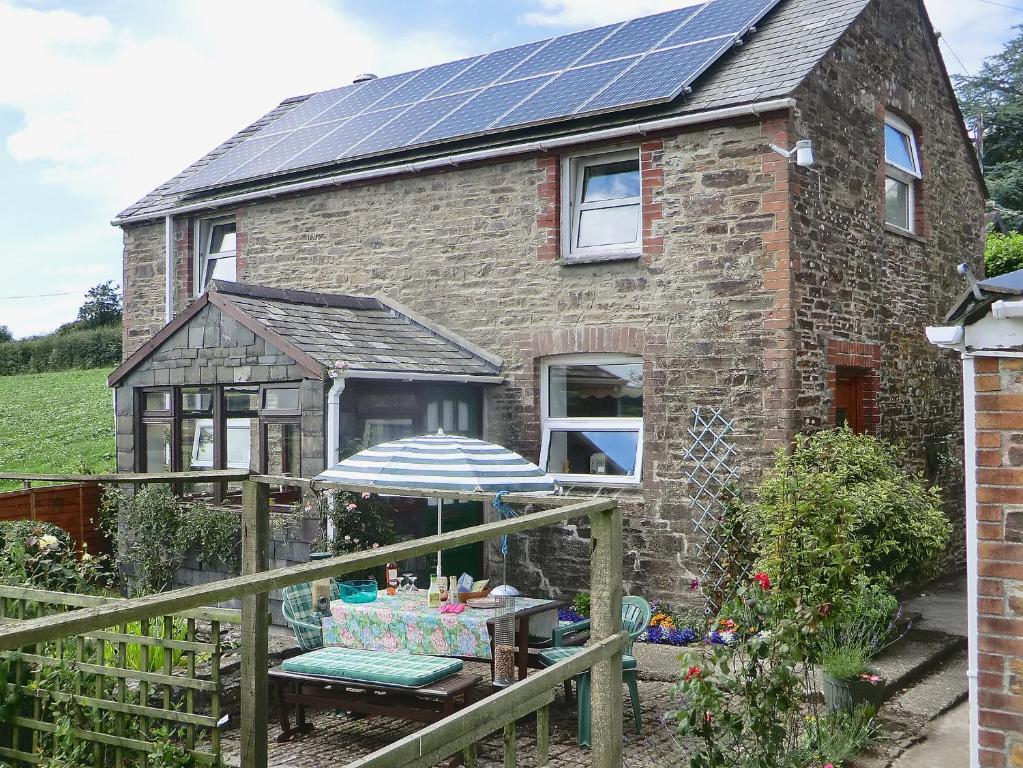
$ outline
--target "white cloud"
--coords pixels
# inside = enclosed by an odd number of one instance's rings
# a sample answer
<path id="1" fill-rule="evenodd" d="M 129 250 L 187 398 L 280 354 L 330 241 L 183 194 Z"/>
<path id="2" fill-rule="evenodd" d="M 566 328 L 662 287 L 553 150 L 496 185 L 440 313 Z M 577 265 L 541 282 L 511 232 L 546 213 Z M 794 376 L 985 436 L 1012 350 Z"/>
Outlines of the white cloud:
<path id="1" fill-rule="evenodd" d="M 626 3 L 616 0 L 536 0 L 535 5 L 539 6 L 540 10 L 524 13 L 522 19 L 525 23 L 538 26 L 553 26 L 585 28 L 598 26 L 618 21 L 656 13 L 688 5 L 698 4 L 699 0 L 636 0 Z"/>
<path id="2" fill-rule="evenodd" d="M 457 56 L 461 52 L 455 40 L 413 30 L 404 35 L 379 34 L 362 21 L 319 0 L 292 0 L 287 5 L 256 0 L 178 0 L 161 11 L 170 15 L 166 34 L 147 35 L 103 17 L 63 11 L 41 11 L 0 0 L 0 72 L 0 106 L 12 107 L 23 115 L 23 126 L 6 139 L 6 149 L 17 161 L 37 164 L 39 178 L 100 202 L 114 212 L 169 177 L 287 96 L 338 86 L 362 71 L 395 72 Z"/>

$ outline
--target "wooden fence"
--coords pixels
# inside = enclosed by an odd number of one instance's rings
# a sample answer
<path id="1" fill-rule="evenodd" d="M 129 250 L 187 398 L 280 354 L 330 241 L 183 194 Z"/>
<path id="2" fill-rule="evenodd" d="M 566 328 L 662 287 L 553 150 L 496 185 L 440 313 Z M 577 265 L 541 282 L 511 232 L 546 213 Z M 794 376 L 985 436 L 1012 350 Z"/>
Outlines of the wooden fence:
<path id="1" fill-rule="evenodd" d="M 44 487 L 31 487 L 18 491 L 0 493 L 0 521 L 23 520 L 33 520 L 55 524 L 69 533 L 79 551 L 84 544 L 90 553 L 96 554 L 106 551 L 106 542 L 99 528 L 98 513 L 103 489 L 95 483 L 79 483 L 72 485 L 60 485 Z"/>
<path id="2" fill-rule="evenodd" d="M 190 610 L 232 599 L 241 598 L 241 768 L 266 768 L 268 755 L 268 594 L 279 588 L 378 567 L 389 561 L 399 561 L 584 517 L 591 523 L 591 649 L 552 666 L 353 764 L 375 768 L 424 768 L 434 757 L 461 751 L 468 766 L 475 766 L 475 743 L 494 731 L 504 731 L 504 767 L 516 766 L 515 721 L 531 712 L 537 712 L 539 765 L 546 765 L 548 710 L 554 691 L 568 678 L 590 670 L 592 739 L 591 764 L 596 768 L 617 768 L 622 765 L 622 652 L 628 637 L 621 629 L 622 567 L 622 514 L 615 501 L 607 498 L 532 497 L 513 493 L 503 499 L 510 504 L 538 504 L 549 509 L 369 550 L 268 571 L 269 486 L 287 485 L 309 488 L 311 481 L 219 471 L 186 474 L 198 481 L 243 480 L 242 575 L 203 585 L 69 611 L 50 617 L 30 619 L 0 626 L 0 651 L 7 651 Z M 92 479 L 105 482 L 179 482 L 185 473 L 167 474 L 128 474 Z M 419 490 L 417 496 L 489 502 L 488 494 Z M 313 490 L 332 488 L 406 495 L 407 490 L 318 482 Z"/>
<path id="3" fill-rule="evenodd" d="M 221 713 L 220 663 L 223 652 L 221 624 L 239 624 L 240 611 L 201 608 L 133 622 L 121 622 L 112 628 L 39 642 L 21 650 L 0 653 L 6 664 L 4 699 L 11 710 L 0 727 L 0 758 L 22 765 L 44 764 L 47 759 L 41 745 L 59 729 L 70 724 L 69 736 L 84 745 L 94 766 L 146 765 L 163 729 L 179 735 L 181 745 L 201 764 L 217 764 L 220 752 L 218 723 Z M 39 617 L 55 617 L 80 608 L 99 607 L 118 602 L 116 599 L 5 586 L 0 586 L 0 622 L 6 627 Z"/>

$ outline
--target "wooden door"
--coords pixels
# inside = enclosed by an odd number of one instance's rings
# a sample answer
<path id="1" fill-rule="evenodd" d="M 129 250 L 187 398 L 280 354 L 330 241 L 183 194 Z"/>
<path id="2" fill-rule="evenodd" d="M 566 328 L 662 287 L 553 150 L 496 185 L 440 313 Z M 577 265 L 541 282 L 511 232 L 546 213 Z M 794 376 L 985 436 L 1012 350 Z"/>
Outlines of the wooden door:
<path id="1" fill-rule="evenodd" d="M 859 434 L 863 433 L 865 421 L 864 416 L 863 377 L 859 374 L 838 372 L 834 394 L 835 427 L 847 426 L 854 432 Z"/>

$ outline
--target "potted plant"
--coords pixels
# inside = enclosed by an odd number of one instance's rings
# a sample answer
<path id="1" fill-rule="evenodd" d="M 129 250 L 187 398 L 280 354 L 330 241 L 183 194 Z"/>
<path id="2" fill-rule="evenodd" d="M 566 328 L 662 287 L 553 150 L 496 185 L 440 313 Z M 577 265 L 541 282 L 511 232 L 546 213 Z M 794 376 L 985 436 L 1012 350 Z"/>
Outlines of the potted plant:
<path id="1" fill-rule="evenodd" d="M 868 705 L 875 711 L 879 708 L 883 700 L 886 689 L 883 678 L 869 666 L 870 657 L 867 650 L 861 646 L 830 646 L 822 652 L 820 662 L 823 674 L 822 693 L 829 711 L 842 711 L 851 712 L 864 705 Z"/>

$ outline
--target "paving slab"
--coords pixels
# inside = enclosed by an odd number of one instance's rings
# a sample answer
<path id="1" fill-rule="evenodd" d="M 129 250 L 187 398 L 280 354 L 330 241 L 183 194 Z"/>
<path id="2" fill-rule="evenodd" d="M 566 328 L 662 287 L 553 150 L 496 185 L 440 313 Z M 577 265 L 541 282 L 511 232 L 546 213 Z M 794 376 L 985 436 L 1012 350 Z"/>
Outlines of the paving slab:
<path id="1" fill-rule="evenodd" d="M 894 699 L 895 703 L 907 712 L 911 712 L 928 720 L 933 720 L 955 707 L 968 697 L 968 680 L 966 674 L 968 666 L 967 652 L 961 651 L 941 664 L 939 668 L 922 680 L 898 693 Z"/>
<path id="2" fill-rule="evenodd" d="M 921 734 L 922 740 L 908 749 L 891 764 L 892 768 L 966 768 L 969 764 L 969 704 L 961 703 L 945 714 L 933 721 Z"/>

